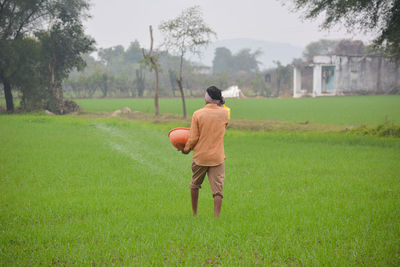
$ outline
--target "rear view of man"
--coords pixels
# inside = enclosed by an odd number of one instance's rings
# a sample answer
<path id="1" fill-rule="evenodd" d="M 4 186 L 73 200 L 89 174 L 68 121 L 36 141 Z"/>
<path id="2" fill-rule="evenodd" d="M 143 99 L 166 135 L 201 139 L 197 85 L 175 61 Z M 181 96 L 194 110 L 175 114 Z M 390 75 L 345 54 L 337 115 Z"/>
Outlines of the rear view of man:
<path id="1" fill-rule="evenodd" d="M 188 141 L 181 153 L 188 154 L 192 149 L 194 152 L 193 157 L 192 170 L 191 195 L 193 215 L 197 215 L 197 211 L 199 190 L 207 173 L 214 200 L 214 216 L 218 217 L 220 213 L 222 204 L 224 180 L 225 180 L 225 158 L 223 140 L 225 129 L 228 123 L 228 111 L 222 106 L 225 102 L 220 90 L 216 86 L 211 86 L 206 90 L 205 99 L 206 104 L 205 107 L 194 112 L 192 119 L 189 137 Z"/>

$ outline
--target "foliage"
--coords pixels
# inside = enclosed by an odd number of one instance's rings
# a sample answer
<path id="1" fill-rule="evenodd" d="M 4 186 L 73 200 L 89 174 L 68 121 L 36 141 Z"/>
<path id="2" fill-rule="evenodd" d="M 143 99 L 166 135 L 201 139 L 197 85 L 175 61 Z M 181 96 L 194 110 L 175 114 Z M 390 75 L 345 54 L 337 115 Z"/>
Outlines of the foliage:
<path id="1" fill-rule="evenodd" d="M 135 83 L 139 98 L 140 96 L 142 98 L 145 87 L 145 77 L 143 73 L 143 71 L 141 68 L 136 70 L 136 78 Z"/>
<path id="2" fill-rule="evenodd" d="M 363 124 L 349 130 L 350 135 L 351 134 L 362 135 L 375 135 L 381 137 L 393 137 L 400 138 L 400 124 L 396 124 L 392 122 L 386 122 L 373 127 L 368 127 L 367 125 Z"/>
<path id="3" fill-rule="evenodd" d="M 171 87 L 173 94 L 174 97 L 175 95 L 175 91 L 177 90 L 176 86 L 177 88 L 177 79 L 176 72 L 174 70 L 170 69 L 168 69 L 169 80 L 170 82 Z"/>
<path id="4" fill-rule="evenodd" d="M 14 40 L 33 33 L 46 27 L 48 22 L 56 18 L 58 18 L 64 21 L 71 18 L 78 18 L 82 16 L 82 11 L 87 10 L 89 6 L 88 2 L 84 0 L 70 0 L 66 1 L 56 0 L 31 0 L 27 1 L 17 0 L 2 0 L 0 4 L 0 40 Z"/>
<path id="5" fill-rule="evenodd" d="M 360 40 L 351 40 L 343 39 L 338 42 L 335 48 L 335 54 L 338 55 L 363 55 L 365 52 L 365 48 L 363 42 Z"/>
<path id="6" fill-rule="evenodd" d="M 136 39 L 135 41 L 130 43 L 129 47 L 127 48 L 125 52 L 125 56 L 124 61 L 127 62 L 136 63 L 140 61 L 141 58 L 142 60 L 142 52 L 140 44 Z"/>
<path id="7" fill-rule="evenodd" d="M 258 50 L 251 52 L 251 50 L 247 48 L 240 50 L 238 53 L 234 54 L 228 49 L 224 47 L 218 47 L 215 52 L 215 56 L 213 62 L 213 73 L 228 72 L 236 73 L 239 72 L 256 72 L 260 69 L 258 67 L 259 61 L 256 59 L 261 55 L 262 51 Z"/>
<path id="8" fill-rule="evenodd" d="M 41 71 L 46 79 L 47 95 L 46 108 L 54 112 L 63 114 L 64 112 L 62 103 L 63 99 L 62 94 L 62 81 L 67 78 L 70 71 L 74 68 L 82 69 L 85 65 L 85 61 L 82 59 L 81 55 L 92 50 L 94 41 L 84 34 L 83 25 L 79 22 L 72 18 L 69 18 L 64 21 L 60 20 L 53 24 L 49 31 L 41 31 L 36 33 L 37 36 L 42 46 L 42 53 L 41 57 L 43 65 Z"/>
<path id="9" fill-rule="evenodd" d="M 79 71 L 75 70 L 71 72 L 68 78 L 64 83 L 64 89 L 70 92 L 70 97 L 92 97 L 96 95 L 100 97 L 113 96 L 131 96 L 135 97 L 137 88 L 134 78 L 137 70 L 141 68 L 140 61 L 142 58 L 142 54 L 139 43 L 135 41 L 125 50 L 122 46 L 118 46 L 102 49 L 104 48 L 99 48 L 99 61 L 89 55 L 84 55 L 87 66 L 83 71 Z M 98 88 L 102 95 L 95 93 Z M 143 91 L 139 92 L 143 95 Z"/>
<path id="10" fill-rule="evenodd" d="M 176 54 L 180 57 L 179 74 L 177 80 L 178 86 L 180 90 L 182 100 L 183 112 L 183 116 L 186 117 L 186 109 L 184 92 L 183 87 L 183 70 L 184 56 L 187 52 L 191 52 L 193 54 L 200 54 L 201 48 L 202 48 L 210 43 L 211 37 L 216 34 L 211 28 L 206 25 L 202 17 L 202 14 L 199 6 L 193 6 L 185 10 L 177 17 L 168 21 L 162 22 L 159 26 L 159 28 L 164 35 L 163 47 Z"/>
<path id="11" fill-rule="evenodd" d="M 213 73 L 218 73 L 225 72 L 230 71 L 233 65 L 233 57 L 232 53 L 228 48 L 224 47 L 217 47 L 215 50 L 215 54 L 212 67 L 213 67 Z"/>
<path id="12" fill-rule="evenodd" d="M 111 76 L 106 73 L 102 73 L 100 77 L 100 88 L 103 94 L 103 97 L 106 97 L 108 93 L 110 84 L 111 84 L 111 80 L 112 76 Z"/>
<path id="13" fill-rule="evenodd" d="M 314 42 L 309 43 L 304 50 L 303 55 L 304 60 L 308 63 L 312 62 L 314 56 L 319 55 L 359 55 L 370 54 L 373 49 L 366 50 L 364 43 L 360 40 L 355 40 L 343 39 L 339 40 L 321 39 L 321 40 Z M 299 59 L 294 59 L 293 64 L 300 67 L 305 64 Z"/>
<path id="14" fill-rule="evenodd" d="M 193 6 L 185 9 L 177 18 L 162 22 L 159 26 L 159 29 L 163 32 L 164 36 L 163 47 L 167 50 L 180 56 L 190 52 L 193 54 L 199 54 L 202 48 L 210 43 L 211 38 L 216 34 L 210 27 L 208 27 L 205 23 L 202 17 L 202 13 L 199 6 Z"/>
<path id="15" fill-rule="evenodd" d="M 320 40 L 315 42 L 311 42 L 311 43 L 307 45 L 303 53 L 303 56 L 307 62 L 312 62 L 314 56 L 319 55 L 328 55 L 334 53 L 334 52 L 339 41 L 337 40 L 322 39 Z"/>
<path id="16" fill-rule="evenodd" d="M 306 19 L 314 19 L 323 14 L 325 17 L 322 28 L 330 28 L 339 23 L 344 24 L 347 29 L 356 31 L 359 30 L 377 33 L 375 40 L 375 45 L 388 51 L 388 55 L 392 56 L 396 60 L 400 59 L 400 0 L 375 1 L 371 0 L 334 1 L 317 0 L 291 0 L 294 4 L 294 9 L 303 12 Z"/>
<path id="17" fill-rule="evenodd" d="M 138 97 L 149 96 L 153 93 L 152 90 L 155 80 L 154 75 L 149 75 L 150 70 L 143 67 L 143 57 L 136 57 L 134 62 L 131 56 L 128 52 L 129 48 L 120 53 L 109 53 L 106 61 L 104 54 L 98 60 L 89 55 L 84 55 L 87 66 L 84 70 L 78 72 L 75 70 L 70 73 L 69 77 L 64 83 L 64 88 L 69 97 L 99 97 L 104 96 L 100 92 L 97 79 L 98 75 L 108 74 L 109 79 L 109 83 L 107 96 L 118 97 Z M 157 51 L 158 61 L 160 70 L 173 70 L 179 68 L 180 58 L 172 55 L 164 51 Z M 159 71 L 160 87 L 160 95 L 167 96 L 171 96 L 171 85 L 169 72 L 165 72 Z M 196 75 L 195 71 L 190 67 L 192 63 L 184 59 L 184 64 L 189 67 L 184 70 L 183 74 L 191 81 L 199 80 Z M 200 85 L 190 82 L 191 86 L 196 86 L 196 90 L 204 86 L 204 82 Z M 138 77 L 142 77 L 144 79 L 135 80 L 137 70 L 141 73 Z M 96 91 L 89 96 L 89 89 L 98 87 Z M 114 47 L 99 50 L 104 51 L 115 50 L 115 46 Z M 117 85 L 124 84 L 124 90 L 118 89 Z M 87 90 L 87 82 L 91 82 L 94 84 L 90 84 Z"/>
<path id="18" fill-rule="evenodd" d="M 85 11 L 89 6 L 87 0 L 70 0 L 66 1 L 46 0 L 35 0 L 29 1 L 9 0 L 0 2 L 0 43 L 1 53 L 8 56 L 0 58 L 0 79 L 4 87 L 8 111 L 13 111 L 13 101 L 11 90 L 18 87 L 24 94 L 22 107 L 43 107 L 40 102 L 44 102 L 46 107 L 53 111 L 62 113 L 62 93 L 60 89 L 61 83 L 73 67 L 81 67 L 85 63 L 80 57 L 82 53 L 86 53 L 92 49 L 93 40 L 84 35 L 81 19 L 86 16 Z M 24 77 L 28 73 L 34 75 L 32 84 L 27 84 Z M 22 50 L 15 49 L 25 43 Z M 36 35 L 36 39 L 31 37 Z"/>
<path id="19" fill-rule="evenodd" d="M 257 57 L 261 55 L 261 50 L 257 50 L 253 52 L 252 52 L 247 48 L 248 49 L 243 49 L 238 52 L 234 57 L 234 70 L 237 71 L 255 72 L 258 71 L 258 67 L 259 61 L 257 61 Z"/>
<path id="20" fill-rule="evenodd" d="M 270 96 L 272 92 L 271 93 L 271 89 L 266 83 L 264 77 L 261 73 L 257 72 L 255 75 L 255 76 L 251 81 L 251 86 L 257 94 L 257 95 L 265 97 L 266 96 Z"/>
<path id="21" fill-rule="evenodd" d="M 40 74 L 40 63 L 41 45 L 36 39 L 32 38 L 17 38 L 19 39 L 2 41 L 2 49 L 0 49 L 0 64 L 2 65 L 0 68 L 6 70 L 3 78 L 8 81 L 12 82 L 14 88 L 17 88 L 22 94 L 21 107 L 26 110 L 31 110 L 36 109 L 42 106 L 42 101 L 45 97 L 44 92 L 40 88 L 44 84 Z"/>
<path id="22" fill-rule="evenodd" d="M 292 68 L 291 65 L 287 64 L 289 65 L 284 66 L 279 62 L 281 61 L 277 61 L 273 63 L 277 64 L 276 65 L 276 68 L 275 73 L 276 71 L 277 89 L 276 96 L 279 97 L 280 95 L 281 84 L 286 84 L 290 83 L 291 79 Z"/>
<path id="23" fill-rule="evenodd" d="M 214 73 L 210 80 L 209 84 L 213 84 L 222 89 L 224 88 L 228 88 L 234 80 L 234 76 L 230 73 L 226 72 L 216 72 L 218 73 Z"/>
<path id="24" fill-rule="evenodd" d="M 109 71 L 115 75 L 124 72 L 129 71 L 129 68 L 126 63 L 128 62 L 126 59 L 124 47 L 122 45 L 118 45 L 113 47 L 102 49 L 101 47 L 99 50 L 98 55 L 102 63 L 106 66 Z"/>
<path id="25" fill-rule="evenodd" d="M 64 84 L 64 88 L 70 88 L 73 93 L 78 97 L 87 97 L 91 98 L 99 88 L 100 86 L 100 81 L 101 75 L 98 71 L 89 75 L 82 75 L 72 78 L 68 79 Z"/>

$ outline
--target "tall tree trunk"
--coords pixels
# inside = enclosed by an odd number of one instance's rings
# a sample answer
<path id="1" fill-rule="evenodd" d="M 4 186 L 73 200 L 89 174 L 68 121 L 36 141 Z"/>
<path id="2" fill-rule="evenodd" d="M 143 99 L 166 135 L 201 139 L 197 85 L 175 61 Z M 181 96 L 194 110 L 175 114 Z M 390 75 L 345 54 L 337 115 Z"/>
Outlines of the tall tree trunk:
<path id="1" fill-rule="evenodd" d="M 159 91 L 159 81 L 158 60 L 156 56 L 154 55 L 153 54 L 153 35 L 152 26 L 150 25 L 149 27 L 151 43 L 150 46 L 150 50 L 148 55 L 145 54 L 144 49 L 142 49 L 143 57 L 146 59 L 150 60 L 151 63 L 153 68 L 155 71 L 156 79 L 155 94 L 154 98 L 155 108 L 155 115 L 158 116 L 159 114 L 159 105 L 158 101 Z"/>
<path id="2" fill-rule="evenodd" d="M 158 101 L 159 95 L 159 75 L 158 68 L 157 64 L 154 65 L 155 69 L 156 79 L 155 98 L 155 115 L 158 116 L 159 114 L 159 105 Z"/>
<path id="3" fill-rule="evenodd" d="M 179 80 L 177 80 L 178 85 L 181 95 L 182 102 L 183 108 L 183 117 L 186 118 L 186 109 L 185 100 L 183 88 L 182 84 L 182 80 L 177 79 Z"/>
<path id="4" fill-rule="evenodd" d="M 182 100 L 183 110 L 183 116 L 185 119 L 187 115 L 186 113 L 185 96 L 184 97 L 183 82 L 182 74 L 183 62 L 183 55 L 182 53 L 180 60 L 180 64 L 179 79 L 177 80 L 178 86 L 180 90 Z"/>
<path id="5" fill-rule="evenodd" d="M 193 93 L 192 88 L 188 86 L 189 88 L 190 96 L 193 97 Z M 187 85 L 188 85 L 188 84 L 187 83 Z"/>
<path id="6" fill-rule="evenodd" d="M 55 112 L 60 114 L 64 114 L 63 102 L 62 101 L 63 98 L 62 89 L 60 89 L 58 84 L 56 83 L 55 79 L 55 75 L 56 57 L 54 54 L 53 57 L 52 63 L 49 63 L 49 70 L 51 74 L 50 89 L 49 105 L 50 111 Z"/>
<path id="7" fill-rule="evenodd" d="M 277 97 L 281 96 L 280 95 L 280 91 L 281 83 L 280 79 L 278 79 L 277 84 Z"/>
<path id="8" fill-rule="evenodd" d="M 13 98 L 11 90 L 11 86 L 10 82 L 6 79 L 4 79 L 3 82 L 4 91 L 6 103 L 7 111 L 9 112 L 13 112 L 14 110 Z"/>

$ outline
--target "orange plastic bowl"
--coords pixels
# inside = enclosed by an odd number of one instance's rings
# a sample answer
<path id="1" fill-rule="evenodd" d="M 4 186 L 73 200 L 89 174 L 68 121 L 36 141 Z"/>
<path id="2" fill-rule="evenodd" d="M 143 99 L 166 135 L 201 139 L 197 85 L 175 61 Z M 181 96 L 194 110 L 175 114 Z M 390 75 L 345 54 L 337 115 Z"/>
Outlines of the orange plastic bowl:
<path id="1" fill-rule="evenodd" d="M 189 136 L 190 128 L 176 128 L 169 131 L 168 135 L 172 145 L 178 149 L 178 150 L 182 150 L 184 148 Z"/>

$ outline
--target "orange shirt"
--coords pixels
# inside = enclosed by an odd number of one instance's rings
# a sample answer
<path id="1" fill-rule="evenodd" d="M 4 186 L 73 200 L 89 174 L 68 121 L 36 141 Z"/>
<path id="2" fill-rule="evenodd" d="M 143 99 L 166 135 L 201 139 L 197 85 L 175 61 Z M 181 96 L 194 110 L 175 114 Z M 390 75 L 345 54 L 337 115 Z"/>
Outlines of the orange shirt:
<path id="1" fill-rule="evenodd" d="M 224 162 L 225 158 L 223 140 L 225 129 L 228 123 L 228 112 L 225 108 L 217 106 L 217 104 L 206 104 L 205 107 L 194 112 L 192 119 L 189 137 L 188 141 L 185 146 L 184 150 L 187 151 L 194 150 L 193 160 L 196 165 L 203 166 L 217 166 Z"/>

